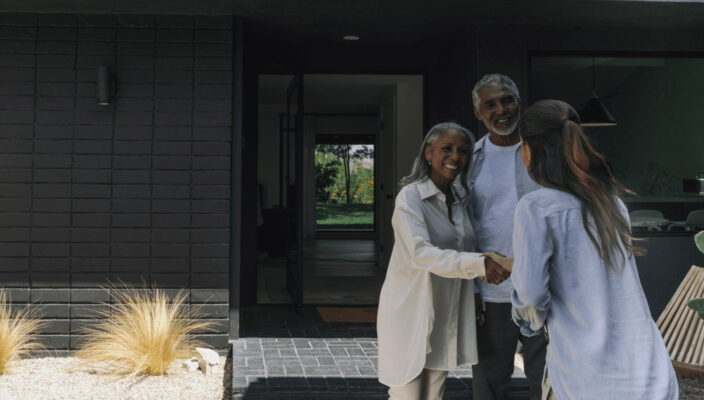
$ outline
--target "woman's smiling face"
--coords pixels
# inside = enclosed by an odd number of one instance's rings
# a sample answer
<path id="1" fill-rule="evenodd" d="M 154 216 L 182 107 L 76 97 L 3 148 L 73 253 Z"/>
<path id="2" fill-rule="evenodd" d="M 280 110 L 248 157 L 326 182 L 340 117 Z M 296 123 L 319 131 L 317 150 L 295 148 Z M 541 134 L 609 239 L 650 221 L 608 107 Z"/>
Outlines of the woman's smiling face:
<path id="1" fill-rule="evenodd" d="M 462 170 L 467 162 L 469 155 L 469 145 L 464 134 L 453 129 L 444 132 L 430 145 L 425 148 L 425 158 L 430 163 L 431 171 L 431 178 L 436 185 L 441 189 L 445 189 L 449 183 L 453 181 Z"/>

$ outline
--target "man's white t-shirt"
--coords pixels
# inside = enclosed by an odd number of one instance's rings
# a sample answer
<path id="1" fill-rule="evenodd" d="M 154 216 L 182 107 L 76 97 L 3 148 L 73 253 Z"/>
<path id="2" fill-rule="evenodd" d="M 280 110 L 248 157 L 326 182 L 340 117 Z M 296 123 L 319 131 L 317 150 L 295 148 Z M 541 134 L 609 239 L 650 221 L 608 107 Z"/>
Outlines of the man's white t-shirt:
<path id="1" fill-rule="evenodd" d="M 471 197 L 471 205 L 474 217 L 474 228 L 478 251 L 485 252 L 493 251 L 508 257 L 513 257 L 512 241 L 514 212 L 518 201 L 515 172 L 516 152 L 521 143 L 509 146 L 498 146 L 494 144 L 487 138 L 484 149 L 484 160 L 476 180 Z M 511 295 L 513 288 L 510 278 L 498 285 L 490 284 L 477 280 L 479 291 L 484 302 L 507 303 L 511 302 Z"/>

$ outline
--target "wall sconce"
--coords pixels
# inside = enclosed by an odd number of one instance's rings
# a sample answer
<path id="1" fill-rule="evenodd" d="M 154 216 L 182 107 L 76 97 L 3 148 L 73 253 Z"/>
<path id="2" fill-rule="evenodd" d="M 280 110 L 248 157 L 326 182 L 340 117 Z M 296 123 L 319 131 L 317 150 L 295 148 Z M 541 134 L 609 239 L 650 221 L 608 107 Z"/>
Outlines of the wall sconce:
<path id="1" fill-rule="evenodd" d="M 97 66 L 97 104 L 103 106 L 107 106 L 111 105 L 111 97 L 113 80 L 110 73 L 109 67 L 105 65 Z"/>

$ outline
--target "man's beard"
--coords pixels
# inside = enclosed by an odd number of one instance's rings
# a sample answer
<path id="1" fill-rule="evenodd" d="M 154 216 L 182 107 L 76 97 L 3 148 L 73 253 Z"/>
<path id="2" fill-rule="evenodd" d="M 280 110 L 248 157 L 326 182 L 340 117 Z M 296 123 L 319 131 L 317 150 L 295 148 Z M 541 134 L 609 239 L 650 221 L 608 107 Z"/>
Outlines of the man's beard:
<path id="1" fill-rule="evenodd" d="M 514 118 L 514 121 L 512 125 L 505 129 L 502 129 L 496 128 L 495 124 L 492 124 L 493 132 L 501 136 L 507 136 L 511 134 L 516 130 L 518 123 L 520 119 L 520 112 L 519 110 Z"/>

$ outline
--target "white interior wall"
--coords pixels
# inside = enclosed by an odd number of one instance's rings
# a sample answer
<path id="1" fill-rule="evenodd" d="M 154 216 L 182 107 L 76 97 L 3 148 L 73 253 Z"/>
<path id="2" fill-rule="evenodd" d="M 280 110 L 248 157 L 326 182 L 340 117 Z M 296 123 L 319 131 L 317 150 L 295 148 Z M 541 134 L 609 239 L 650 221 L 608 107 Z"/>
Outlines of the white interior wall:
<path id="1" fill-rule="evenodd" d="M 361 115 L 357 116 L 312 116 L 313 130 L 315 134 L 329 134 L 352 135 L 358 134 L 363 135 L 377 135 L 379 126 L 379 118 L 376 116 Z"/>

